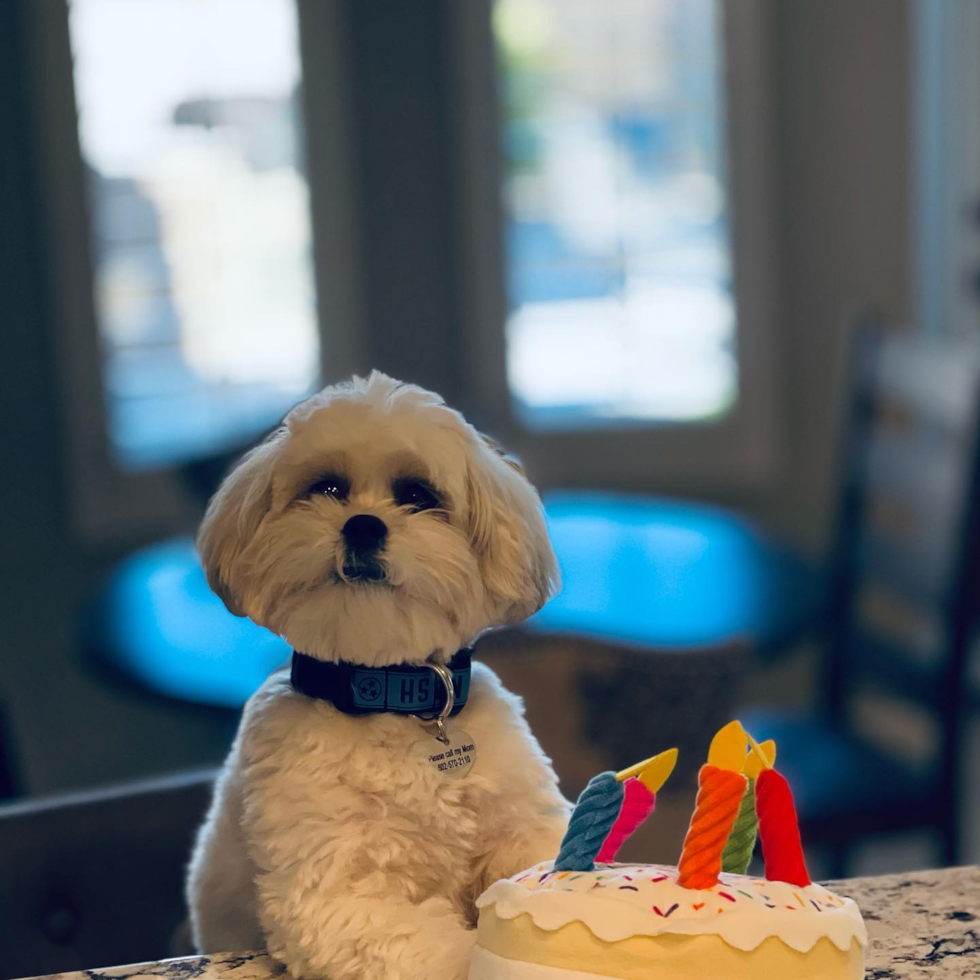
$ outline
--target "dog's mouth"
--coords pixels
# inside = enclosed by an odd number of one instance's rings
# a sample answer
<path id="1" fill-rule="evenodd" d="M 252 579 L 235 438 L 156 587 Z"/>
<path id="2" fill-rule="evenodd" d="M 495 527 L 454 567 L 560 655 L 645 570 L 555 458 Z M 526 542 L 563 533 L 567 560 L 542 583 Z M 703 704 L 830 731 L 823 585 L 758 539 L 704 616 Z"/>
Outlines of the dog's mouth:
<path id="1" fill-rule="evenodd" d="M 382 584 L 386 582 L 387 576 L 386 570 L 378 561 L 357 562 L 347 561 L 342 567 L 343 574 L 335 576 L 337 584 Z"/>

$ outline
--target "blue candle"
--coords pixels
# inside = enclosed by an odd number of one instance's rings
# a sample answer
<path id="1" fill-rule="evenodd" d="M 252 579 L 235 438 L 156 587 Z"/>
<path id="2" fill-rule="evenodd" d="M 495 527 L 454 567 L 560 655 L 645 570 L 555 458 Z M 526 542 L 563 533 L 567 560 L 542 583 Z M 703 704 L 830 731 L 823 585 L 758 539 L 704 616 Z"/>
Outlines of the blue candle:
<path id="1" fill-rule="evenodd" d="M 572 814 L 554 866 L 554 871 L 590 871 L 594 869 L 594 860 L 620 812 L 624 798 L 624 788 L 614 772 L 608 770 L 592 778 L 580 795 Z"/>

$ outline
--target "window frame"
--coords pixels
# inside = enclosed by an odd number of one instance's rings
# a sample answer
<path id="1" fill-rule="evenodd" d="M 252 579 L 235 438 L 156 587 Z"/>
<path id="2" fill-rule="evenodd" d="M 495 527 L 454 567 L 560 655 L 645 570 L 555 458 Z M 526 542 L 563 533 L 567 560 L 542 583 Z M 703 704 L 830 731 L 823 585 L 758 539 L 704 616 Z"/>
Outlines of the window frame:
<path id="1" fill-rule="evenodd" d="M 32 55 L 34 108 L 42 185 L 45 189 L 46 212 L 42 217 L 52 282 L 56 284 L 51 299 L 56 323 L 55 360 L 61 373 L 58 397 L 64 422 L 66 460 L 71 488 L 69 495 L 72 522 L 80 538 L 91 544 L 151 535 L 156 527 L 178 527 L 186 516 L 188 501 L 184 498 L 174 472 L 167 470 L 126 473 L 116 464 L 109 441 L 94 290 L 90 213 L 78 132 L 67 3 L 62 0 L 40 0 L 29 5 L 29 42 Z"/>
<path id="2" fill-rule="evenodd" d="M 42 228 L 54 288 L 51 300 L 57 326 L 54 355 L 61 374 L 58 397 L 64 421 L 71 518 L 80 540 L 93 547 L 139 542 L 196 526 L 201 505 L 186 491 L 177 464 L 146 470 L 129 470 L 119 465 L 111 448 L 96 306 L 89 203 L 78 129 L 67 0 L 38 0 L 27 5 L 37 150 L 46 203 Z M 350 203 L 351 172 L 349 168 L 341 12 L 336 3 L 296 0 L 303 79 L 303 100 L 322 375 L 350 373 L 364 360 L 359 345 L 358 271 L 350 249 L 357 224 Z M 325 322 L 344 322 L 351 329 L 326 333 Z"/>
<path id="3" fill-rule="evenodd" d="M 472 410 L 510 449 L 532 460 L 535 477 L 544 485 L 613 486 L 623 489 L 713 493 L 765 490 L 779 479 L 784 455 L 778 371 L 778 261 L 773 134 L 775 110 L 770 61 L 770 6 L 766 0 L 739 0 L 738 4 L 720 1 L 726 117 L 727 181 L 737 327 L 738 399 L 732 410 L 718 421 L 644 424 L 625 420 L 620 426 L 533 430 L 521 426 L 514 415 L 506 374 L 504 326 L 507 315 L 501 152 L 499 146 L 499 105 L 490 0 L 471 0 L 451 6 L 456 98 L 459 238 L 463 250 L 462 303 L 466 342 L 464 371 Z"/>
<path id="4" fill-rule="evenodd" d="M 932 336 L 980 333 L 980 302 L 977 297 L 980 276 L 980 124 L 976 119 L 976 96 L 980 88 L 980 7 L 974 3 L 952 0 L 946 3 L 915 0 L 910 8 L 912 63 L 911 81 L 912 129 L 912 172 L 913 228 L 910 263 L 913 274 L 913 329 Z"/>

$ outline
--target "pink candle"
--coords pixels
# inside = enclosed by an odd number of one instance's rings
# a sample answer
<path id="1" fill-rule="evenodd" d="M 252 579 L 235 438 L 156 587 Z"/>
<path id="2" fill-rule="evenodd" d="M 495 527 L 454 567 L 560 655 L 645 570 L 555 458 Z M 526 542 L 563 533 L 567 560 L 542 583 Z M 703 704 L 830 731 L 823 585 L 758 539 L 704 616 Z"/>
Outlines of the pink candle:
<path id="1" fill-rule="evenodd" d="M 652 792 L 637 778 L 629 778 L 624 783 L 625 796 L 622 808 L 595 860 L 601 863 L 610 863 L 615 861 L 617 853 L 625 842 L 653 811 L 656 803 L 656 794 Z"/>

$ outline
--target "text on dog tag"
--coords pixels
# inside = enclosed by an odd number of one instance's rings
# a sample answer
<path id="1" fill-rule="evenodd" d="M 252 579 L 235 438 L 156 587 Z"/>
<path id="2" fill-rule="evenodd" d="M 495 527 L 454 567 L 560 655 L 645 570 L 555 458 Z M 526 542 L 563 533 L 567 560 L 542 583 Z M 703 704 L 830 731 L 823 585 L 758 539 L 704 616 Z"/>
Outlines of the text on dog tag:
<path id="1" fill-rule="evenodd" d="M 461 778 L 471 770 L 475 762 L 476 750 L 474 741 L 470 735 L 464 731 L 447 732 L 448 744 L 436 741 L 428 744 L 433 747 L 429 749 L 428 762 L 439 774 L 452 778 Z"/>

